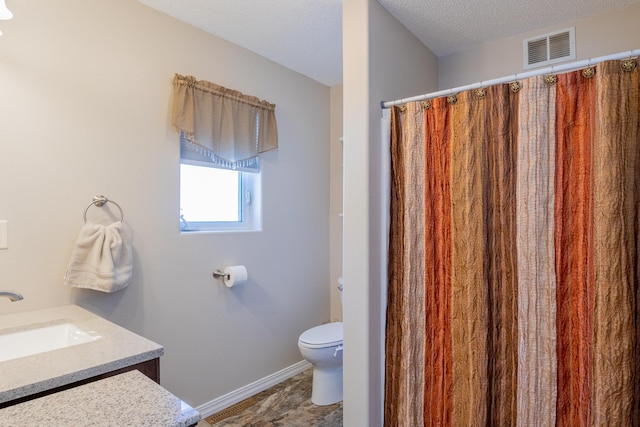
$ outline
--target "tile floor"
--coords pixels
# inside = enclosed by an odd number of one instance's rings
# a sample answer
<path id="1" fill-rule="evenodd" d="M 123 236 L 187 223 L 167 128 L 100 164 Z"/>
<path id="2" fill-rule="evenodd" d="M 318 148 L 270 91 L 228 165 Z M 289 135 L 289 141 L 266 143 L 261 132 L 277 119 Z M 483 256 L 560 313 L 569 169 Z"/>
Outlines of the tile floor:
<path id="1" fill-rule="evenodd" d="M 203 419 L 196 427 L 273 427 L 277 426 L 296 427 L 335 427 L 342 426 L 342 402 L 333 405 L 321 406 L 314 405 L 310 402 L 312 378 L 312 369 L 309 369 L 277 385 L 254 396 L 256 403 L 233 416 L 211 424 Z"/>

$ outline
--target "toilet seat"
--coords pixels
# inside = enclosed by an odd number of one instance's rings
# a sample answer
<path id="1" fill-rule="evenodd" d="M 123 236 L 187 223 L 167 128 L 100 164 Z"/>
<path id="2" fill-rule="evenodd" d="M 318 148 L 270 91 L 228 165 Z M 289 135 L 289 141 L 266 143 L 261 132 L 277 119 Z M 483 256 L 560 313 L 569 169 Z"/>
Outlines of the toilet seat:
<path id="1" fill-rule="evenodd" d="M 343 322 L 333 322 L 311 328 L 301 334 L 299 338 L 299 345 L 309 348 L 323 348 L 341 345 L 343 341 Z"/>

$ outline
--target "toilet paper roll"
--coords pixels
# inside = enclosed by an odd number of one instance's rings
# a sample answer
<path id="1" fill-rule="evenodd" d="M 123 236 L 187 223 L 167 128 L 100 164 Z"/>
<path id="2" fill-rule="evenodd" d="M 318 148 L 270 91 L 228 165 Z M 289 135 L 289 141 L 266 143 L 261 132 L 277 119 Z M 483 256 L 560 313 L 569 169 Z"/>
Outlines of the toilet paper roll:
<path id="1" fill-rule="evenodd" d="M 246 267 L 242 265 L 235 266 L 229 266 L 224 269 L 225 277 L 223 281 L 227 287 L 231 287 L 245 283 L 248 279 L 248 275 Z"/>

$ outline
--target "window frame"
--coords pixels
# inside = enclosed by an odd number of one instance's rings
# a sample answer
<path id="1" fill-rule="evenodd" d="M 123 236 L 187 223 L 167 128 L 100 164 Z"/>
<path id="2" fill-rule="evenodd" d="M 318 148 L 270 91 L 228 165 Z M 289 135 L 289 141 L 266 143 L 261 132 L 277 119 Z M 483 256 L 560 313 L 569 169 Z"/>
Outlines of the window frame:
<path id="1" fill-rule="evenodd" d="M 225 232 L 246 232 L 261 231 L 261 174 L 260 169 L 253 168 L 245 170 L 243 168 L 231 169 L 219 166 L 214 163 L 202 161 L 180 158 L 180 168 L 183 164 L 201 167 L 227 170 L 237 172 L 239 181 L 238 200 L 241 221 L 193 221 L 185 220 L 188 225 L 188 229 L 183 229 L 182 215 L 179 215 L 179 223 L 178 225 L 180 234 L 214 233 Z M 182 182 L 180 179 L 179 187 L 180 195 L 182 192 Z"/>

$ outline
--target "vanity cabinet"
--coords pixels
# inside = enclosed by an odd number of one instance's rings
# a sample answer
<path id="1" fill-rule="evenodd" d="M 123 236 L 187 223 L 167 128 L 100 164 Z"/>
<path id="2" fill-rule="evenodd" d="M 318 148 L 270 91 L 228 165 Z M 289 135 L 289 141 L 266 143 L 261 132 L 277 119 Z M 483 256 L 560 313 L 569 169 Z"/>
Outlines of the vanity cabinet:
<path id="1" fill-rule="evenodd" d="M 24 402 L 135 370 L 159 384 L 160 380 L 159 358 L 164 354 L 164 347 L 113 323 L 76 305 L 69 305 L 0 316 L 0 334 L 48 327 L 54 325 L 69 323 L 84 331 L 88 331 L 98 339 L 87 342 L 7 360 L 0 362 L 0 409 Z"/>
<path id="2" fill-rule="evenodd" d="M 31 400 L 76 387 L 102 379 L 117 375 L 128 371 L 137 370 L 158 384 L 160 384 L 160 366 L 159 357 L 151 360 L 126 367 L 95 376 L 51 389 L 5 402 L 0 403 L 0 409 L 20 403 Z"/>

